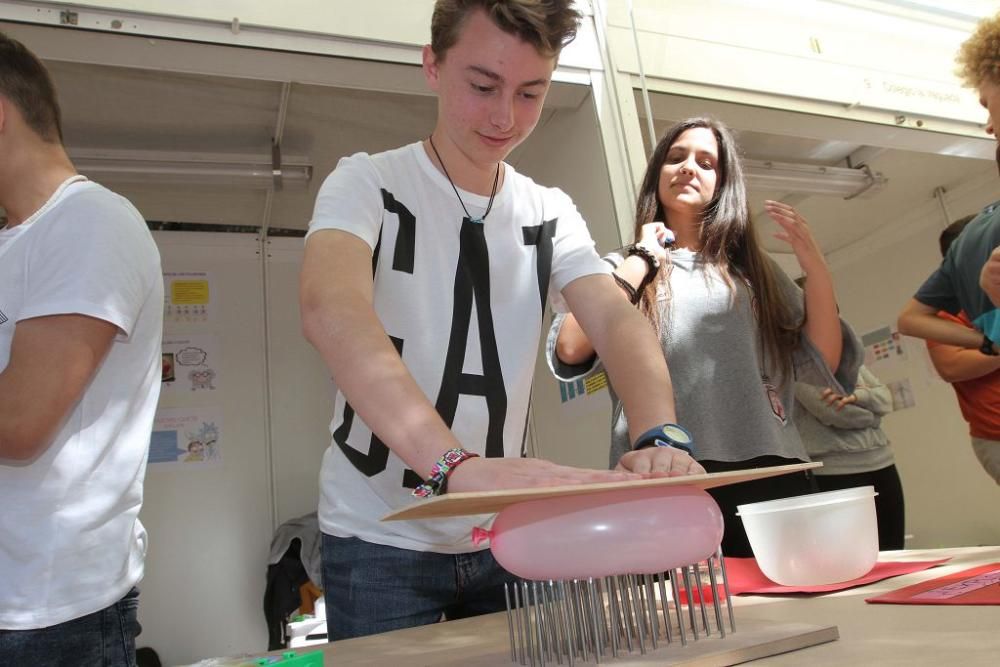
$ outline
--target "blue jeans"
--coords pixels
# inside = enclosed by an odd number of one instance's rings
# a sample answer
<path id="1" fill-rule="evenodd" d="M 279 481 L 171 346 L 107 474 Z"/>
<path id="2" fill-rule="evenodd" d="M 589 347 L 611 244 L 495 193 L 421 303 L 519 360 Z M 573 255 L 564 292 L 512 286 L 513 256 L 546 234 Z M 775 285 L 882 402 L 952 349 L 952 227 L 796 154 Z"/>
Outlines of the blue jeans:
<path id="1" fill-rule="evenodd" d="M 135 638 L 140 632 L 137 616 L 139 590 L 134 587 L 124 598 L 102 610 L 47 628 L 24 630 L 0 630 L 0 665 L 62 667 L 135 667 Z"/>
<path id="2" fill-rule="evenodd" d="M 340 538 L 323 533 L 322 540 L 323 581 L 327 613 L 328 637 L 332 641 L 434 623 L 442 619 L 452 620 L 505 610 L 504 583 L 516 579 L 496 562 L 489 550 L 460 554 L 445 554 L 416 551 L 371 543 L 355 538 Z"/>

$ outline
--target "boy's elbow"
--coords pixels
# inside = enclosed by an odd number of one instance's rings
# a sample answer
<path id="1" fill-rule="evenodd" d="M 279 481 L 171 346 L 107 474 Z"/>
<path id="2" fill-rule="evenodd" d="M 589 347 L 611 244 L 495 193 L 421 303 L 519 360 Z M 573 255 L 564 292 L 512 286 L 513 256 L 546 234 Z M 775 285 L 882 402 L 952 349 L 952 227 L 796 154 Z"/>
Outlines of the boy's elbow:
<path id="1" fill-rule="evenodd" d="M 952 384 L 963 379 L 959 375 L 954 372 L 954 370 L 947 365 L 938 365 L 937 363 L 933 363 L 935 369 L 942 380 L 950 384 Z"/>
<path id="2" fill-rule="evenodd" d="M 315 344 L 316 337 L 319 326 L 317 321 L 318 317 L 317 312 L 312 308 L 308 307 L 303 301 L 300 305 L 300 326 L 303 337 L 311 344 Z"/>
<path id="3" fill-rule="evenodd" d="M 897 318 L 897 330 L 904 335 L 918 336 L 921 329 L 921 322 L 930 316 L 932 318 L 936 318 L 936 311 L 920 302 L 915 299 L 911 299 L 904 307 Z"/>
<path id="4" fill-rule="evenodd" d="M 897 328 L 898 332 L 904 335 L 913 335 L 912 318 L 910 314 L 906 309 L 897 317 Z"/>
<path id="5" fill-rule="evenodd" d="M 300 328 L 305 339 L 315 346 L 320 338 L 325 327 L 324 322 L 326 316 L 336 305 L 331 303 L 329 289 L 325 291 L 315 289 L 304 280 L 300 287 L 299 301 L 300 319 Z"/>

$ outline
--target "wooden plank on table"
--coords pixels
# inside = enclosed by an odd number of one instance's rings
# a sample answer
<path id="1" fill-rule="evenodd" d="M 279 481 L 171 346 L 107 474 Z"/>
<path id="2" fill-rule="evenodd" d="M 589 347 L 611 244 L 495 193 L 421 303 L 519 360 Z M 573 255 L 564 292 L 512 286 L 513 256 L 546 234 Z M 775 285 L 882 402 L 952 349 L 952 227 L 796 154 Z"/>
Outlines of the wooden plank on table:
<path id="1" fill-rule="evenodd" d="M 409 665 L 444 667 L 503 667 L 512 664 L 505 614 L 500 613 L 341 641 L 308 648 L 324 652 L 325 664 L 347 664 L 360 666 Z M 640 651 L 637 641 L 631 653 L 623 645 L 614 659 L 606 653 L 603 662 L 613 666 L 627 667 L 653 665 L 683 667 L 716 667 L 741 664 L 749 661 L 799 650 L 839 640 L 838 626 L 791 622 L 738 620 L 736 633 L 728 631 L 723 639 L 713 626 L 711 635 L 700 634 L 698 641 L 689 635 L 686 646 L 681 644 L 674 625 L 674 642 L 666 643 L 662 636 L 657 649 L 652 649 L 647 637 L 644 653 Z M 800 664 L 809 665 L 810 653 L 801 653 Z M 594 664 L 592 656 L 590 661 L 576 664 Z M 556 664 L 551 658 L 547 664 Z"/>
<path id="2" fill-rule="evenodd" d="M 797 464 L 696 475 L 618 482 L 477 492 L 452 493 L 417 502 L 410 506 L 386 515 L 382 520 L 387 521 L 437 518 L 498 512 L 509 505 L 534 500 L 565 496 L 596 494 L 631 488 L 690 486 L 705 489 L 796 472 L 821 467 L 822 463 L 803 463 Z"/>

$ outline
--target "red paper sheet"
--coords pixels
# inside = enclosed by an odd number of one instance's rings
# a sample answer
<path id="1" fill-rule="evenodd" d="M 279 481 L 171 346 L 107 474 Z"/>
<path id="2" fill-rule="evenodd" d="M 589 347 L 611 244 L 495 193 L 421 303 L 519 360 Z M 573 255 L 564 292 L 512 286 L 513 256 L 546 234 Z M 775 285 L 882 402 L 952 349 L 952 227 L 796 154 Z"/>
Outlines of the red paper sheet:
<path id="1" fill-rule="evenodd" d="M 870 603 L 911 604 L 978 605 L 1000 605 L 1000 562 L 973 568 L 956 573 L 939 577 L 871 598 L 865 600 Z"/>
<path id="2" fill-rule="evenodd" d="M 892 577 L 924 570 L 946 562 L 949 558 L 926 561 L 898 562 L 878 562 L 870 573 L 862 577 L 844 582 L 817 586 L 783 586 L 768 579 L 760 570 L 754 558 L 738 558 L 726 557 L 725 562 L 730 593 L 734 595 L 739 594 L 812 594 L 833 592 L 864 585 Z M 704 586 L 703 592 L 707 599 L 710 595 L 711 590 L 709 586 Z M 724 589 L 719 585 L 719 595 L 724 597 Z M 682 603 L 686 604 L 686 598 L 682 592 Z"/>

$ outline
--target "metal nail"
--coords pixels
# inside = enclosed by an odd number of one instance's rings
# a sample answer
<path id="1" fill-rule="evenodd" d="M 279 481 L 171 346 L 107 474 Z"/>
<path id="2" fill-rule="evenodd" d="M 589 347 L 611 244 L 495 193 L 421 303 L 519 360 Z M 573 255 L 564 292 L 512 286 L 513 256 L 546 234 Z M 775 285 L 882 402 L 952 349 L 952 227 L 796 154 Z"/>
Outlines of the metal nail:
<path id="1" fill-rule="evenodd" d="M 635 626 L 637 630 L 640 650 L 640 654 L 644 655 L 646 651 L 645 646 L 645 636 L 644 621 L 642 617 L 642 608 L 639 597 L 639 592 L 634 575 L 627 575 L 631 601 L 631 609 L 635 619 Z"/>
<path id="2" fill-rule="evenodd" d="M 506 581 L 504 584 L 504 590 L 506 607 L 508 628 L 512 662 L 516 662 L 517 658 L 515 642 L 515 637 L 513 625 L 513 620 L 509 585 Z"/>
<path id="3" fill-rule="evenodd" d="M 540 663 L 544 666 L 547 658 L 547 652 L 544 643 L 544 628 L 541 604 L 538 595 L 538 587 L 537 582 L 532 582 L 531 586 L 531 590 L 533 594 L 535 623 L 535 637 L 537 640 L 537 656 Z"/>
<path id="4" fill-rule="evenodd" d="M 681 605 L 681 600 L 678 582 L 678 570 L 671 570 L 670 576 L 676 614 L 678 621 L 679 632 L 682 646 L 687 645 L 686 633 L 683 613 Z"/>
<path id="5" fill-rule="evenodd" d="M 713 557 L 709 557 L 707 560 L 712 597 L 712 602 L 715 613 L 717 626 L 720 633 L 720 638 L 725 638 L 726 634 L 725 625 L 722 618 L 720 605 L 720 601 L 718 593 L 718 586 L 715 568 L 715 561 Z"/>
<path id="6" fill-rule="evenodd" d="M 531 613 L 529 608 L 530 600 L 528 592 L 528 583 L 522 579 L 521 584 L 521 589 L 522 611 L 521 616 L 524 629 L 524 652 L 529 665 L 535 665 L 535 661 L 533 631 L 531 621 Z"/>
<path id="7" fill-rule="evenodd" d="M 589 610 L 592 647 L 596 664 L 600 664 L 604 651 L 598 624 L 598 612 L 597 607 L 599 603 L 593 578 L 588 578 L 587 583 L 587 589 L 589 601 Z"/>
<path id="8" fill-rule="evenodd" d="M 648 616 L 650 631 L 651 642 L 653 650 L 658 649 L 659 629 L 655 606 L 655 590 L 653 584 L 651 575 L 647 574 L 643 576 L 643 593 L 646 603 L 646 607 L 648 611 Z"/>
<path id="9" fill-rule="evenodd" d="M 699 638 L 698 631 L 694 608 L 694 601 L 692 587 L 690 577 L 690 571 L 688 566 L 681 567 L 682 581 L 682 585 L 684 586 L 687 603 L 688 613 L 692 635 L 696 642 Z"/>
<path id="10" fill-rule="evenodd" d="M 664 621 L 665 635 L 668 643 L 673 642 L 672 633 L 672 625 L 669 613 L 669 601 L 666 589 L 665 581 L 668 576 L 666 572 L 658 574 L 658 585 L 660 594 L 662 615 Z"/>
<path id="11" fill-rule="evenodd" d="M 725 563 L 725 560 L 720 546 L 717 552 L 717 557 L 719 561 L 728 612 L 731 631 L 735 633 L 735 623 L 731 597 Z"/>
<path id="12" fill-rule="evenodd" d="M 562 665 L 562 644 L 560 636 L 560 625 L 553 581 L 549 580 L 547 584 L 542 582 L 541 587 L 542 598 L 545 604 L 547 620 L 547 626 L 549 629 L 549 638 L 556 658 L 557 664 Z"/>
<path id="13" fill-rule="evenodd" d="M 693 564 L 693 576 L 695 587 L 697 590 L 698 600 L 706 636 L 710 636 L 710 629 L 703 591 L 703 587 L 699 563 Z"/>
<path id="14" fill-rule="evenodd" d="M 574 638 L 572 628 L 571 618 L 565 584 L 565 582 L 561 581 L 558 584 L 559 596 L 560 600 L 559 607 L 559 614 L 564 633 L 566 650 L 570 667 L 574 666 L 575 653 L 574 646 Z"/>

